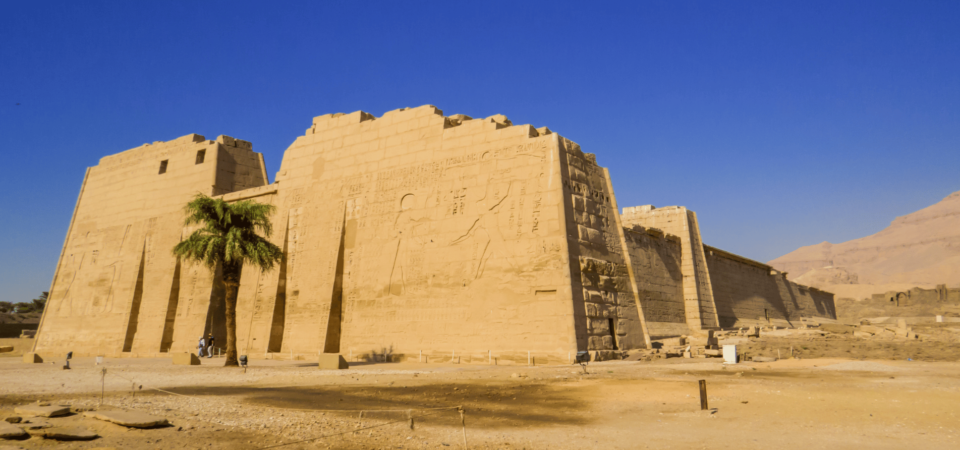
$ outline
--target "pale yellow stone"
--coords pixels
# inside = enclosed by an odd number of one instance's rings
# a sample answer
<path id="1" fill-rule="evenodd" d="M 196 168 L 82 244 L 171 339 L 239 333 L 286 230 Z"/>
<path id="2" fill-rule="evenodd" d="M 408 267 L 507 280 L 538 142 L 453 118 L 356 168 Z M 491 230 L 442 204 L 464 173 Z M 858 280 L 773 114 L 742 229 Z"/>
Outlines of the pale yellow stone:
<path id="1" fill-rule="evenodd" d="M 201 365 L 201 362 L 197 354 L 192 353 L 173 353 L 172 363 L 175 365 Z"/>
<path id="2" fill-rule="evenodd" d="M 502 114 L 476 120 L 464 115 L 446 117 L 433 105 L 393 110 L 378 118 L 363 111 L 316 116 L 303 136 L 291 140 L 273 184 L 268 185 L 263 159 L 247 141 L 223 136 L 211 142 L 198 135 L 146 145 L 103 158 L 87 171 L 57 269 L 37 342 L 36 351 L 115 356 L 154 356 L 173 353 L 175 358 L 193 361 L 199 336 L 213 332 L 218 347 L 225 345 L 222 284 L 206 267 L 173 258 L 170 249 L 193 230 L 183 228 L 182 207 L 198 192 L 232 201 L 249 200 L 275 205 L 273 242 L 286 252 L 283 261 L 270 271 L 244 267 L 237 303 L 238 352 L 251 358 L 337 358 L 374 360 L 517 364 L 570 363 L 580 350 L 602 359 L 619 358 L 620 352 L 649 346 L 651 336 L 676 336 L 719 325 L 718 312 L 727 318 L 752 317 L 774 298 L 759 300 L 741 314 L 728 300 L 757 291 L 756 285 L 740 289 L 715 279 L 714 263 L 753 266 L 733 257 L 711 258 L 709 248 L 702 245 L 695 213 L 680 207 L 662 214 L 628 208 L 621 217 L 608 171 L 575 143 L 546 128 L 514 124 Z M 824 317 L 833 312 L 832 298 L 818 297 Z"/>
<path id="3" fill-rule="evenodd" d="M 322 370 L 337 370 L 349 368 L 349 365 L 342 355 L 338 354 L 320 354 L 318 367 Z"/>

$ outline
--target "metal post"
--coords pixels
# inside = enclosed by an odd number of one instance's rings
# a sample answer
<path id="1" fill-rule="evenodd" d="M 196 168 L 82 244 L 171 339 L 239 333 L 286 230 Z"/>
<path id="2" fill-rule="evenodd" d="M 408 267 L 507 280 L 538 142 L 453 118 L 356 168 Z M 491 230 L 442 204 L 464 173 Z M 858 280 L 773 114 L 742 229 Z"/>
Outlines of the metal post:
<path id="1" fill-rule="evenodd" d="M 105 375 L 107 371 L 107 369 L 106 368 L 102 368 L 102 384 L 101 393 L 100 404 L 102 407 L 104 394 L 105 384 Z"/>

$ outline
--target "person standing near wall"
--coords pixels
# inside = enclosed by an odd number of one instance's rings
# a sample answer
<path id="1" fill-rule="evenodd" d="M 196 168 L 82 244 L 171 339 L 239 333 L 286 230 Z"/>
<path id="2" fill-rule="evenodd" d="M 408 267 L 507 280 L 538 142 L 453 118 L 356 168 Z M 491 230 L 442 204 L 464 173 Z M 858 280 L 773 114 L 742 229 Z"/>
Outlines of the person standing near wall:
<path id="1" fill-rule="evenodd" d="M 206 346 L 203 336 L 201 336 L 199 340 L 198 347 L 198 356 L 203 358 L 204 354 L 204 350 Z"/>
<path id="2" fill-rule="evenodd" d="M 214 337 L 211 332 L 208 336 L 207 341 L 207 356 L 208 358 L 212 358 L 214 345 Z"/>

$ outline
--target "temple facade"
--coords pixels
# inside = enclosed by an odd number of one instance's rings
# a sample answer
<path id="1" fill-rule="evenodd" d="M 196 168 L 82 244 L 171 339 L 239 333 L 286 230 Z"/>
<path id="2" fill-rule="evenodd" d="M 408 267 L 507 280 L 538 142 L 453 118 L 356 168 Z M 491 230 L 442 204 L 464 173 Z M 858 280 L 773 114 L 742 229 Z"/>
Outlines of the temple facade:
<path id="1" fill-rule="evenodd" d="M 447 116 L 430 105 L 391 111 L 378 118 L 364 112 L 321 115 L 286 151 L 274 183 L 269 183 L 262 157 L 245 141 L 224 136 L 211 141 L 198 134 L 146 145 L 105 157 L 87 171 L 56 271 L 35 347 L 38 354 L 72 351 L 79 355 L 153 356 L 193 350 L 199 337 L 211 332 L 224 344 L 223 292 L 218 273 L 172 255 L 172 248 L 193 230 L 183 226 L 183 207 L 197 192 L 231 201 L 248 200 L 276 205 L 271 240 L 285 251 L 282 262 L 270 271 L 244 267 L 238 299 L 237 333 L 239 352 L 253 358 L 314 359 L 318 353 L 339 353 L 351 359 L 375 355 L 431 361 L 561 363 L 586 350 L 595 358 L 615 358 L 629 350 L 648 347 L 653 339 L 699 333 L 703 330 L 759 324 L 798 325 L 803 321 L 836 319 L 832 294 L 792 283 L 770 266 L 702 244 L 696 214 L 681 207 L 629 207 L 619 211 L 608 171 L 577 144 L 545 128 L 513 124 L 502 114 L 478 120 L 462 115 Z"/>

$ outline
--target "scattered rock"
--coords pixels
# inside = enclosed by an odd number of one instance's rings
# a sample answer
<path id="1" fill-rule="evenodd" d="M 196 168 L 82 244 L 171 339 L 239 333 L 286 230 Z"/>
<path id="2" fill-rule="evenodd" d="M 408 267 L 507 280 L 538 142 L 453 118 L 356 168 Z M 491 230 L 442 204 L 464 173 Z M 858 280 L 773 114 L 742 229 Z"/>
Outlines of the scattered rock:
<path id="1" fill-rule="evenodd" d="M 27 434 L 24 430 L 19 427 L 13 425 L 6 422 L 0 422 L 0 438 L 5 439 L 19 438 L 24 436 Z"/>
<path id="2" fill-rule="evenodd" d="M 27 430 L 35 430 L 43 428 L 48 428 L 53 426 L 50 423 L 43 420 L 33 418 L 35 419 L 26 420 L 16 425 Z"/>
<path id="3" fill-rule="evenodd" d="M 14 409 L 16 413 L 30 416 L 49 417 L 56 417 L 66 415 L 70 413 L 70 407 L 54 406 L 49 406 L 49 404 L 43 406 L 39 405 L 28 405 L 18 406 Z"/>
<path id="4" fill-rule="evenodd" d="M 4 419 L 7 423 L 9 423 L 14 424 L 22 422 L 22 418 L 18 416 L 11 416 Z"/>
<path id="5" fill-rule="evenodd" d="M 136 411 L 110 410 L 112 411 L 93 411 L 84 413 L 84 416 L 101 420 L 133 428 L 149 428 L 168 425 L 169 423 L 167 419 Z"/>
<path id="6" fill-rule="evenodd" d="M 39 436 L 48 439 L 68 441 L 77 440 L 91 440 L 100 437 L 95 433 L 85 429 L 80 428 L 54 427 L 34 431 L 29 434 L 35 436 Z"/>

